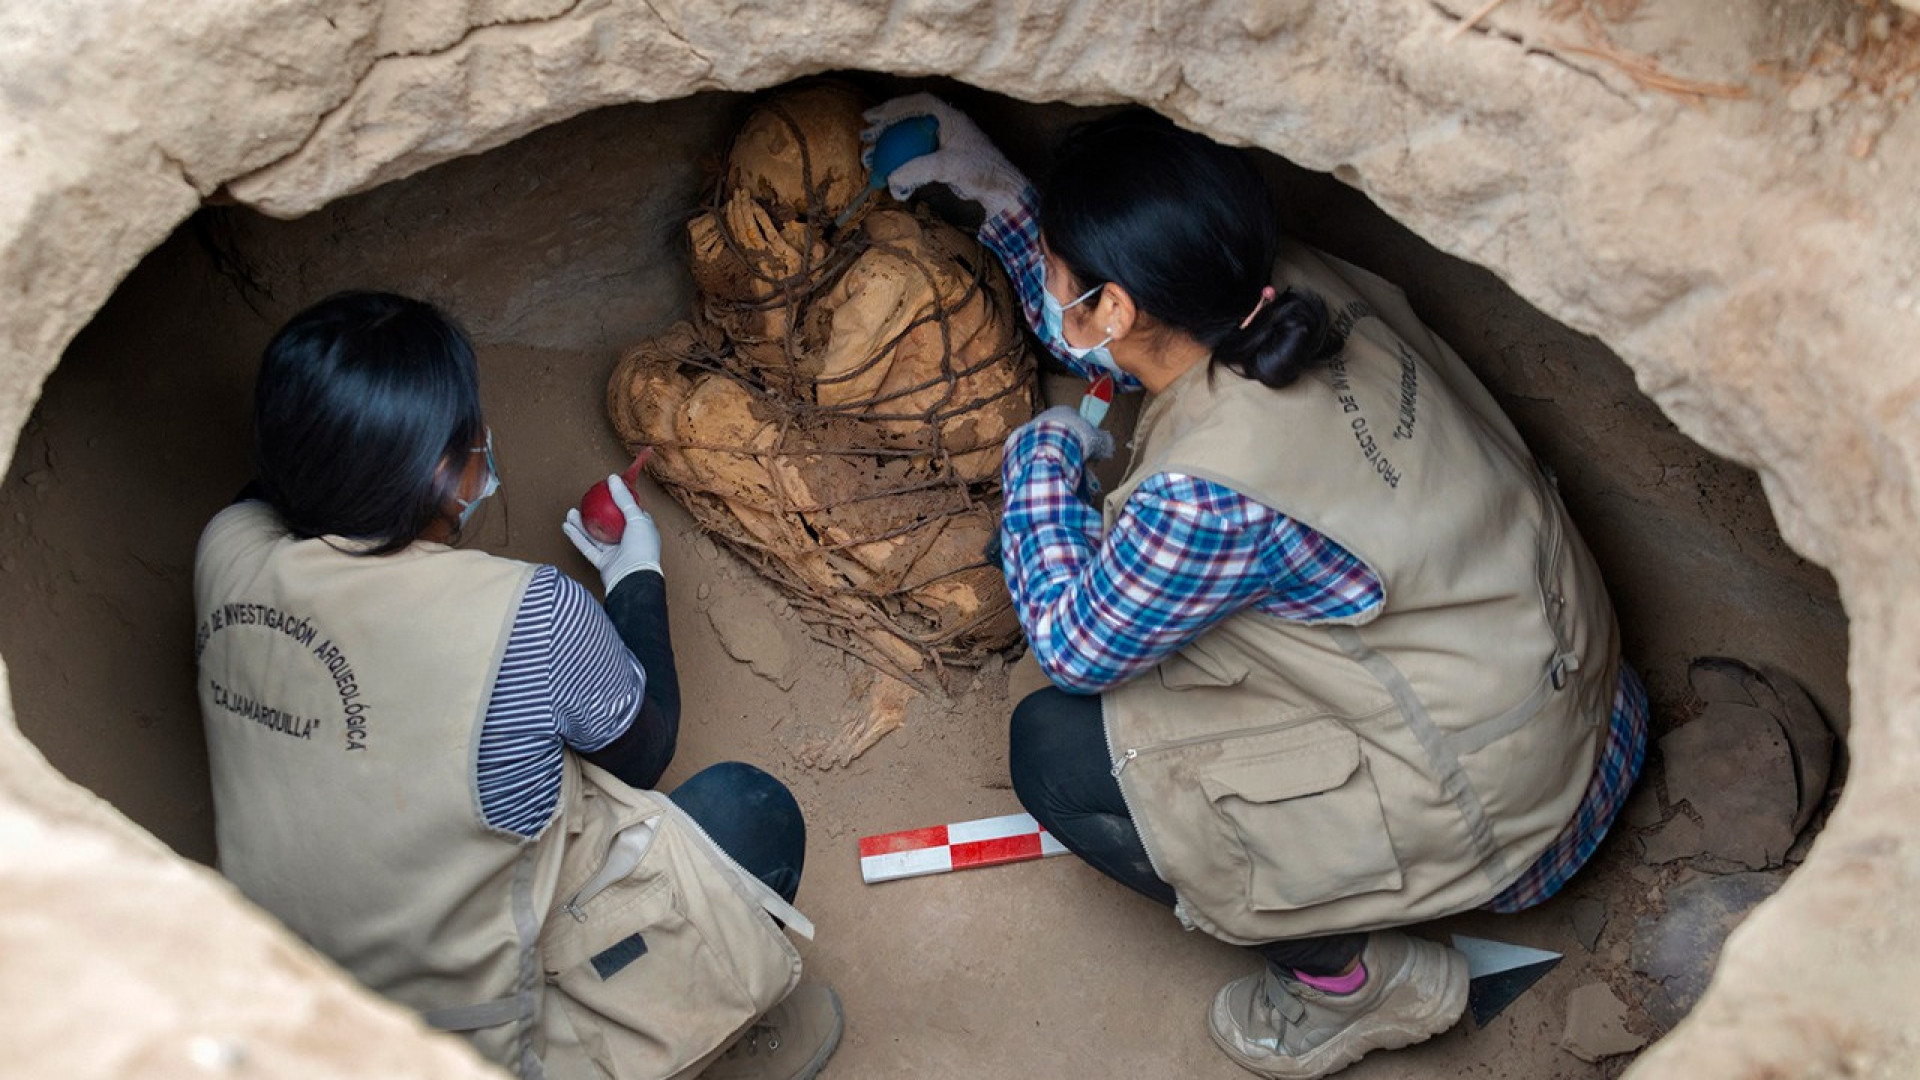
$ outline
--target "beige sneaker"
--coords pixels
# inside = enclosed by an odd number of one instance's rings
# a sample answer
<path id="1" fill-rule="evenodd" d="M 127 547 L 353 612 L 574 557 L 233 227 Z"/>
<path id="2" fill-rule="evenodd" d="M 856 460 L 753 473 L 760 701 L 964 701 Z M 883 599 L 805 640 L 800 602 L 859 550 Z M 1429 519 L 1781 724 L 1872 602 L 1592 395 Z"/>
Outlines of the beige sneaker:
<path id="1" fill-rule="evenodd" d="M 818 1074 L 837 1047 L 844 1026 L 842 1008 L 836 993 L 824 984 L 802 983 L 744 1032 L 726 1051 L 700 1074 L 701 1080 L 810 1080 Z"/>
<path id="2" fill-rule="evenodd" d="M 1272 968 L 1227 984 L 1214 998 L 1209 1021 L 1214 1039 L 1234 1061 L 1255 1073 L 1278 1080 L 1315 1080 L 1338 1071 L 1373 1050 L 1395 1048 L 1418 1042 L 1450 1028 L 1464 1011 L 1468 994 L 1468 968 L 1465 956 L 1449 948 L 1395 931 L 1370 933 L 1362 957 L 1368 975 L 1363 987 L 1348 995 L 1331 995 L 1274 973 Z"/>

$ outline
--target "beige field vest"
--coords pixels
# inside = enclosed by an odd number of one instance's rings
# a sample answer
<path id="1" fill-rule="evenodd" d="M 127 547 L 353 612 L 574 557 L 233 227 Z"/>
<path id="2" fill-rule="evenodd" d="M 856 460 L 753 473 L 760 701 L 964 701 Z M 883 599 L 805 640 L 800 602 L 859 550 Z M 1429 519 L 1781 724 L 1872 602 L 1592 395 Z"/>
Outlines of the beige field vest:
<path id="1" fill-rule="evenodd" d="M 523 1076 L 664 1078 L 691 1074 L 797 982 L 800 959 L 766 911 L 807 932 L 804 919 L 731 863 L 667 799 L 632 788 L 567 754 L 560 812 L 536 840 L 492 828 L 484 821 L 474 780 L 480 732 L 515 613 L 533 567 L 425 542 L 383 557 L 352 557 L 326 540 L 295 540 L 263 503 L 242 503 L 217 515 L 202 537 L 196 567 L 198 690 L 208 737 L 221 870 L 247 895 L 371 988 L 422 1013 L 430 1024 L 465 1033 L 483 1054 Z"/>
<path id="2" fill-rule="evenodd" d="M 1244 610 L 1151 670 L 1102 696 L 1116 774 L 1157 872 L 1177 890 L 1181 917 L 1221 939 L 1243 944 L 1405 924 L 1470 909 L 1495 896 L 1543 852 L 1576 811 L 1594 767 L 1617 676 L 1617 629 L 1599 574 L 1552 487 L 1509 422 L 1457 355 L 1419 324 L 1396 287 L 1301 245 L 1287 245 L 1275 269 L 1275 284 L 1303 286 L 1323 297 L 1348 338 L 1341 356 L 1281 391 L 1200 364 L 1151 401 L 1140 420 L 1127 479 L 1105 500 L 1107 526 L 1143 479 L 1168 470 L 1216 481 L 1309 525 L 1361 559 L 1384 584 L 1385 603 L 1356 618 L 1306 625 Z"/>

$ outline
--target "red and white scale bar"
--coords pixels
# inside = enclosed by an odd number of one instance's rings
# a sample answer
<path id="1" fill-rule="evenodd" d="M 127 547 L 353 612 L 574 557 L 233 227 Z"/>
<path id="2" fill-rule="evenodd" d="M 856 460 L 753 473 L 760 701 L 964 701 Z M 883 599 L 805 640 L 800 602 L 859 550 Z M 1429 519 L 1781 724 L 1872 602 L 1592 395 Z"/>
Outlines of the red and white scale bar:
<path id="1" fill-rule="evenodd" d="M 1038 859 L 1066 853 L 1067 849 L 1026 812 L 866 837 L 859 841 L 863 882 L 872 883 Z"/>

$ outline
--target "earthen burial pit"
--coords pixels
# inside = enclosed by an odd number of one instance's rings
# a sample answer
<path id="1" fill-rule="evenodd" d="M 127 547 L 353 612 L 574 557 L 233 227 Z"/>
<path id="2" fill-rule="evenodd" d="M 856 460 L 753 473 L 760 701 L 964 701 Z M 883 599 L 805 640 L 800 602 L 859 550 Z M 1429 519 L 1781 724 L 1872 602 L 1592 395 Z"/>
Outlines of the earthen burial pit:
<path id="1" fill-rule="evenodd" d="M 1566 33 L 1521 4 L 1450 42 L 1447 29 L 1464 13 L 1419 4 L 1272 5 L 1256 17 L 1066 7 L 1036 14 L 993 5 L 883 19 L 853 6 L 797 4 L 748 16 L 534 3 L 470 13 L 421 3 L 333 12 L 331 20 L 294 5 L 197 4 L 168 24 L 136 5 L 81 14 L 10 14 L 7 128 L 19 181 L 0 197 L 0 262 L 15 301 L 9 307 L 1 405 L 15 477 L 59 429 L 22 427 L 55 361 L 135 262 L 209 194 L 290 216 L 595 107 L 622 100 L 670 100 L 708 89 L 754 89 L 823 68 L 937 72 L 1028 100 L 1141 101 L 1228 140 L 1331 171 L 1438 245 L 1489 267 L 1543 310 L 1617 348 L 1664 410 L 1708 446 L 1759 468 L 1790 541 L 1834 571 L 1855 632 L 1847 694 L 1816 654 L 1769 656 L 1808 680 L 1829 715 L 1850 715 L 1854 761 L 1846 796 L 1792 883 L 1741 929 L 1696 1017 L 1639 1062 L 1636 1076 L 1749 1075 L 1770 1065 L 1816 1075 L 1905 1075 L 1911 1069 L 1913 222 L 1905 185 L 1876 177 L 1913 176 L 1917 139 L 1902 101 L 1784 100 L 1806 80 L 1695 109 L 1548 44 Z M 10 731 L 4 758 L 6 1001 L 33 1072 L 158 1076 L 183 1057 L 217 1067 L 244 1044 L 250 1068 L 308 1075 L 458 1075 L 471 1068 L 441 1043 L 408 1036 L 405 1019 L 356 993 L 242 907 L 210 876 L 166 855 L 149 835 L 51 770 Z M 166 365 L 87 387 L 82 365 L 47 384 L 47 412 L 70 374 L 88 406 L 178 440 L 88 460 L 112 492 L 88 503 L 114 502 L 113 521 L 189 517 L 176 505 L 180 477 L 232 459 L 238 432 L 134 416 L 147 394 L 189 392 L 173 383 L 204 378 L 194 404 L 233 415 L 245 383 L 231 370 Z M 84 612 L 12 605 L 5 650 L 23 724 L 54 747 L 69 716 L 79 731 L 138 747 L 139 711 L 89 698 L 88 681 L 114 675 L 109 665 L 83 671 L 63 709 L 27 700 L 28 678 L 54 672 L 14 641 Z M 1783 5 L 1712 41 L 1730 55 L 1653 40 L 1696 76 L 1738 77 L 1772 25 L 1819 26 L 1820 7 Z M 1553 397 L 1570 373 L 1474 347 L 1471 312 L 1458 327 L 1427 313 L 1467 353 L 1546 379 L 1551 395 L 1489 377 L 1537 445 L 1558 415 L 1531 397 Z M 1685 631 L 1673 595 L 1619 584 L 1632 655 L 1635 635 Z M 165 654 L 165 628 L 141 621 L 147 583 L 105 606 L 104 637 Z M 1646 537 L 1625 534 L 1607 551 L 1604 498 L 1576 511 L 1614 576 Z M 485 340 L 536 343 L 551 296 L 492 329 L 459 307 Z M 1797 628 L 1756 626 L 1755 610 L 1716 595 L 1706 617 L 1740 620 L 1721 651 Z M 53 559 L 81 593 L 101 549 L 82 543 Z M 121 807 L 184 848 L 193 828 L 161 824 L 184 809 Z M 174 764 L 167 756 L 74 754 L 130 773 Z M 1375 265 L 1421 300 L 1431 267 Z M 1713 551 L 1761 567 L 1784 553 L 1739 549 L 1742 536 Z M 1808 616 L 1763 603 L 1757 614 L 1798 624 Z M 1850 153 L 1869 120 L 1878 134 L 1863 158 Z M 356 1027 L 353 1039 L 315 1042 L 310 1033 Z M 248 342 L 237 332 L 224 356 L 244 365 Z M 170 542 L 153 580 L 184 557 Z M 591 347 L 617 350 L 627 325 Z M 111 1038 L 87 1018 L 115 1017 Z"/>

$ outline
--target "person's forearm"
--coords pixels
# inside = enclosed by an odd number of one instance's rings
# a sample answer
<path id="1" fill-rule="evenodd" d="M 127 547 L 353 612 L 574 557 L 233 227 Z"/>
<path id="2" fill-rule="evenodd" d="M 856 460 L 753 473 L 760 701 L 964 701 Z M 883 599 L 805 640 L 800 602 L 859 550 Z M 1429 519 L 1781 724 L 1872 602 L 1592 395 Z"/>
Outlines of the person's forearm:
<path id="1" fill-rule="evenodd" d="M 1277 570 L 1262 558 L 1277 545 L 1288 557 L 1288 590 L 1302 616 L 1349 614 L 1378 599 L 1357 560 L 1321 537 L 1230 490 L 1175 474 L 1157 474 L 1140 483 L 1103 536 L 1098 513 L 1071 494 L 1080 469 L 1071 440 L 1046 441 L 1042 432 L 1038 444 L 1027 447 L 1017 435 L 1009 447 L 1002 477 L 1008 493 L 1002 528 L 1003 566 L 1018 617 L 1037 661 L 1055 685 L 1071 692 L 1090 693 L 1106 690 L 1148 670 L 1229 615 L 1272 595 Z"/>
<path id="2" fill-rule="evenodd" d="M 605 601 L 606 611 L 620 637 L 639 662 L 646 677 L 645 696 L 676 726 L 682 706 L 671 642 L 664 579 L 658 571 L 640 570 L 620 580 Z"/>
<path id="3" fill-rule="evenodd" d="M 1039 232 L 1036 215 L 1037 196 L 1029 186 L 1023 194 L 1018 208 L 1011 212 L 988 216 L 979 229 L 976 237 L 998 259 L 1009 278 L 1026 320 L 1037 332 L 1040 326 L 1040 294 L 1044 286 L 1044 267 L 1039 244 Z"/>
<path id="4" fill-rule="evenodd" d="M 625 732 L 604 747 L 584 754 L 587 759 L 635 788 L 654 789 L 676 752 L 680 699 L 669 629 L 663 576 L 658 571 L 640 570 L 621 578 L 604 604 L 611 623 L 646 675 L 641 708 Z"/>
<path id="5" fill-rule="evenodd" d="M 1065 689 L 1089 693 L 1102 687 L 1081 684 L 1073 675 L 1070 644 L 1057 633 L 1054 615 L 1073 606 L 1072 594 L 1084 588 L 1086 572 L 1095 558 L 1101 534 L 1099 514 L 1076 495 L 1084 467 L 1077 444 L 1053 431 L 1029 431 L 1016 435 L 1004 456 L 1002 478 L 1008 500 L 999 531 L 1002 567 L 1019 621 L 1032 651 L 1044 671 Z"/>

